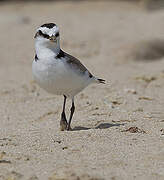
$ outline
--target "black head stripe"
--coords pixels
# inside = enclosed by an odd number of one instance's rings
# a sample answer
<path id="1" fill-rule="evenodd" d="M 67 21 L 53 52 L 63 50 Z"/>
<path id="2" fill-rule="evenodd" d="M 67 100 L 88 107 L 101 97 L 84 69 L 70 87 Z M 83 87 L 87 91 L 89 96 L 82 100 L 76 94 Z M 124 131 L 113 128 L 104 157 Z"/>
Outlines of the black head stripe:
<path id="1" fill-rule="evenodd" d="M 38 32 L 40 36 L 45 37 L 43 38 L 49 39 L 49 35 L 45 34 L 40 30 Z"/>
<path id="2" fill-rule="evenodd" d="M 57 25 L 53 23 L 45 23 L 47 24 L 44 24 L 40 27 L 46 27 L 50 29 L 54 27 L 55 26 Z"/>
<path id="3" fill-rule="evenodd" d="M 58 31 L 55 35 L 57 38 L 59 36 L 59 32 Z"/>

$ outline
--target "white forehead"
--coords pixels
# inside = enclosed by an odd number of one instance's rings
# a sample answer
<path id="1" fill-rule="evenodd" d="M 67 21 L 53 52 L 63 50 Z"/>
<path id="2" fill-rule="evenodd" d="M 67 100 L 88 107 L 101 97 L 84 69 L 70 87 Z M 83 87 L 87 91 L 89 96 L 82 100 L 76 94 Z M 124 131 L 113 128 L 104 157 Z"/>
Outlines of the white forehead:
<path id="1" fill-rule="evenodd" d="M 59 33 L 59 28 L 56 26 L 55 26 L 52 28 L 42 27 L 38 28 L 37 32 L 38 31 L 40 30 L 43 31 L 41 32 L 50 36 L 55 35 L 58 31 Z"/>

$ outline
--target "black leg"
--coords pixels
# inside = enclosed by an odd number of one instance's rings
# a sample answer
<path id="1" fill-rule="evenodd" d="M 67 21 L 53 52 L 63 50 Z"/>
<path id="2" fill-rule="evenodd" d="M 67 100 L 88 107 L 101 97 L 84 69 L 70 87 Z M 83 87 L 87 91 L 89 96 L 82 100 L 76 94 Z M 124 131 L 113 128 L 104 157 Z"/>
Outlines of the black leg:
<path id="1" fill-rule="evenodd" d="M 72 99 L 72 106 L 70 110 L 71 111 L 69 120 L 67 128 L 68 131 L 71 130 L 71 126 L 70 128 L 72 118 L 75 110 L 74 101 L 74 99 Z"/>
<path id="2" fill-rule="evenodd" d="M 64 94 L 64 101 L 63 106 L 63 110 L 61 115 L 60 128 L 62 131 L 66 130 L 67 128 L 68 123 L 67 122 L 65 113 L 65 109 L 66 101 L 67 98 Z"/>

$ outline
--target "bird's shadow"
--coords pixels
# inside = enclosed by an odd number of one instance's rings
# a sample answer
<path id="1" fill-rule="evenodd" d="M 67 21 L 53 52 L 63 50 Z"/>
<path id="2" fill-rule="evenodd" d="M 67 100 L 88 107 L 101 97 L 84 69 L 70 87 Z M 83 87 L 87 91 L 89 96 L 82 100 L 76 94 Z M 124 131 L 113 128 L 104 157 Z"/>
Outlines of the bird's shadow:
<path id="1" fill-rule="evenodd" d="M 88 130 L 91 129 L 107 129 L 111 127 L 124 125 L 125 124 L 115 123 L 114 124 L 108 123 L 102 123 L 98 125 L 97 126 L 92 128 L 80 126 L 77 126 L 72 129 L 72 131 Z"/>

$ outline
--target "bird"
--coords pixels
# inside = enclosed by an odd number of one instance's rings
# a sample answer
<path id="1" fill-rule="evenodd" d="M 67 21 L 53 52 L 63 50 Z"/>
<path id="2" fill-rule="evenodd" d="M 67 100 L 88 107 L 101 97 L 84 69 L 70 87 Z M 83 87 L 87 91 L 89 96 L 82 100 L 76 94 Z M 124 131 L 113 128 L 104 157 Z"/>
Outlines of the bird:
<path id="1" fill-rule="evenodd" d="M 35 81 L 38 85 L 49 93 L 56 95 L 60 95 L 64 96 L 64 101 L 61 115 L 60 124 L 60 130 L 63 131 L 67 130 L 68 131 L 72 130 L 71 127 L 71 122 L 75 109 L 74 97 L 86 87 L 93 83 L 105 84 L 105 80 L 96 77 L 91 74 L 87 69 L 78 59 L 71 55 L 63 51 L 60 47 L 60 36 L 59 27 L 54 23 L 46 23 L 37 28 L 34 38 L 35 40 L 35 57 L 32 63 L 32 70 L 33 76 Z M 66 102 L 67 98 L 71 99 L 72 103 L 70 111 L 70 115 L 68 121 L 67 120 L 65 112 Z"/>

